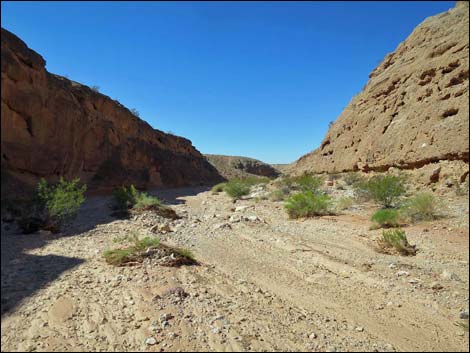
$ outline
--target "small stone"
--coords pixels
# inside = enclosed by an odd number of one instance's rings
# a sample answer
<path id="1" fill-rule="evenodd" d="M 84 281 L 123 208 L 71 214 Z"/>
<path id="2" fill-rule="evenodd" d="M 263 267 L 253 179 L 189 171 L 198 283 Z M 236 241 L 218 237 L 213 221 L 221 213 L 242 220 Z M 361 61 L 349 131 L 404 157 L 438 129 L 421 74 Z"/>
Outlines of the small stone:
<path id="1" fill-rule="evenodd" d="M 238 206 L 235 208 L 235 212 L 240 212 L 245 210 L 250 207 L 248 206 Z"/>
<path id="2" fill-rule="evenodd" d="M 245 218 L 247 219 L 247 220 L 252 222 L 256 222 L 261 220 L 256 216 L 249 216 Z"/>
<path id="3" fill-rule="evenodd" d="M 394 263 L 390 263 L 388 267 L 392 269 L 395 268 L 396 268 L 396 264 Z"/>
<path id="4" fill-rule="evenodd" d="M 430 288 L 431 286 L 431 289 L 435 290 L 439 290 L 443 288 L 443 286 L 438 282 L 432 282 Z"/>
<path id="5" fill-rule="evenodd" d="M 459 313 L 460 320 L 461 319 L 469 319 L 469 313 L 468 309 L 466 310 L 464 310 Z"/>
<path id="6" fill-rule="evenodd" d="M 312 340 L 316 339 L 317 337 L 316 333 L 312 333 L 309 335 L 309 339 Z"/>
<path id="7" fill-rule="evenodd" d="M 412 284 L 416 284 L 419 283 L 419 280 L 415 278 L 413 278 L 409 280 L 408 283 Z"/>
<path id="8" fill-rule="evenodd" d="M 384 309 L 384 305 L 382 304 L 377 305 L 375 306 L 375 310 L 383 310 Z"/>
<path id="9" fill-rule="evenodd" d="M 364 330 L 364 328 L 362 327 L 357 327 L 356 326 L 355 331 L 359 332 L 363 332 Z"/>
<path id="10" fill-rule="evenodd" d="M 214 230 L 229 229 L 231 229 L 232 228 L 230 224 L 226 223 L 217 223 L 219 224 L 215 224 L 213 227 Z"/>
<path id="11" fill-rule="evenodd" d="M 440 277 L 445 280 L 450 280 L 459 281 L 460 279 L 455 273 L 445 270 L 441 273 Z"/>
<path id="12" fill-rule="evenodd" d="M 398 271 L 396 274 L 398 277 L 405 276 L 405 277 L 409 276 L 409 272 L 405 271 Z"/>
<path id="13" fill-rule="evenodd" d="M 146 344 L 149 345 L 155 345 L 157 342 L 155 338 L 153 337 L 148 337 L 145 341 Z"/>
<path id="14" fill-rule="evenodd" d="M 168 335 L 169 338 L 173 339 L 177 337 L 178 336 L 177 334 L 173 332 L 169 332 Z"/>
<path id="15" fill-rule="evenodd" d="M 242 221 L 241 220 L 241 219 L 239 215 L 232 215 L 231 217 L 230 215 L 229 222 L 233 223 Z"/>

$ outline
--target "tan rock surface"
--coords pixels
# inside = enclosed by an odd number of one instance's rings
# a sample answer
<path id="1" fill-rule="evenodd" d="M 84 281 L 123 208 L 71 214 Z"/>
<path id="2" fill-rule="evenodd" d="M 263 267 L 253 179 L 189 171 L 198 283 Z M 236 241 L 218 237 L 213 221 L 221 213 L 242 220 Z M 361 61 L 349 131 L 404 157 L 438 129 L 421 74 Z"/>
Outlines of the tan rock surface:
<path id="1" fill-rule="evenodd" d="M 190 141 L 184 138 L 163 133 L 137 117 L 120 103 L 81 84 L 47 72 L 44 59 L 13 34 L 2 28 L 1 41 L 1 102 L 2 196 L 35 184 L 40 176 L 52 180 L 61 175 L 68 177 L 79 177 L 93 189 L 108 189 L 126 183 L 133 183 L 140 187 L 195 185 L 218 181 L 220 177 L 217 172 L 192 145 Z"/>
<path id="2" fill-rule="evenodd" d="M 414 168 L 442 160 L 463 160 L 468 162 L 469 150 L 469 13 L 468 2 L 462 2 L 447 12 L 428 18 L 416 28 L 408 38 L 398 46 L 394 52 L 387 55 L 381 64 L 369 75 L 370 79 L 361 93 L 354 97 L 346 108 L 329 130 L 320 147 L 299 159 L 293 169 L 297 174 L 305 171 L 322 172 L 337 172 L 353 170 L 372 170 L 383 171 L 392 166 L 402 168 Z"/>
<path id="3" fill-rule="evenodd" d="M 205 154 L 206 159 L 219 171 L 219 173 L 227 179 L 245 177 L 253 176 L 276 177 L 281 173 L 273 166 L 258 160 L 252 158 L 235 156 L 216 155 L 210 154 Z"/>

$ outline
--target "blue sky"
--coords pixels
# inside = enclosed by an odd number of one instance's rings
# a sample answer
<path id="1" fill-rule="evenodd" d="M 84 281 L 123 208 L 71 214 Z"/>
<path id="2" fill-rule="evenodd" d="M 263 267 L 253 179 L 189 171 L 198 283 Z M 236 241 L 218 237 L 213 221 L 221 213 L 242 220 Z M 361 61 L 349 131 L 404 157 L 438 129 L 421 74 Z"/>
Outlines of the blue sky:
<path id="1" fill-rule="evenodd" d="M 189 138 L 197 149 L 204 153 L 250 156 L 271 163 L 288 163 L 319 146 L 327 130 L 329 122 L 335 120 L 354 95 L 359 93 L 368 80 L 368 75 L 388 53 L 394 50 L 424 18 L 452 8 L 454 1 L 422 2 L 116 2 L 2 2 L 1 26 L 16 34 L 46 59 L 49 71 L 88 85 L 98 85 L 101 92 L 140 112 L 140 116 L 156 128 Z"/>

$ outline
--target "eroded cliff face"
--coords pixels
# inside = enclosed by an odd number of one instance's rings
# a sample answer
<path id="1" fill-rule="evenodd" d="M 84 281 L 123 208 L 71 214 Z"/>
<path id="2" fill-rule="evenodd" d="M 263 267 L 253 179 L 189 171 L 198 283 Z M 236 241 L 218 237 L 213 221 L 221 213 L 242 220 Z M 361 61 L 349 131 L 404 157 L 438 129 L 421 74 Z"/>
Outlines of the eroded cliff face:
<path id="1" fill-rule="evenodd" d="M 243 178 L 253 176 L 262 176 L 272 178 L 279 176 L 280 172 L 270 165 L 261 161 L 252 158 L 236 156 L 215 155 L 211 154 L 205 154 L 206 159 L 214 166 L 223 177 L 227 179 L 238 178 Z"/>
<path id="2" fill-rule="evenodd" d="M 354 97 L 330 129 L 319 148 L 299 159 L 292 170 L 296 173 L 311 172 L 337 172 L 357 170 L 367 171 L 371 170 L 384 171 L 390 167 L 407 168 L 417 168 L 433 162 L 448 160 L 468 161 L 469 151 L 469 12 L 468 2 L 458 2 L 456 7 L 446 12 L 429 18 L 419 25 L 405 41 L 401 43 L 393 53 L 387 55 L 381 64 L 369 75 L 370 79 L 361 93 Z"/>
<path id="3" fill-rule="evenodd" d="M 13 34 L 2 28 L 1 39 L 1 141 L 2 196 L 33 186 L 41 176 L 52 181 L 63 175 L 68 178 L 79 177 L 93 190 L 108 190 L 120 185 L 132 183 L 141 188 L 194 185 L 218 182 L 221 178 L 218 173 L 192 145 L 190 140 L 161 132 L 135 116 L 125 107 L 118 102 L 85 86 L 45 71 L 45 60 Z"/>

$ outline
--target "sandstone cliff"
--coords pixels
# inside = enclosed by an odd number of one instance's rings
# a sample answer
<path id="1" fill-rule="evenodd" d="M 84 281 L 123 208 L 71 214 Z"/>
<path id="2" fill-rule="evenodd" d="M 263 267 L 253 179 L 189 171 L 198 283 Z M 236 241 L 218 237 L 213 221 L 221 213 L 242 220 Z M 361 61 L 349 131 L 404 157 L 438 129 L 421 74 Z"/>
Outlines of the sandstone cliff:
<path id="1" fill-rule="evenodd" d="M 142 187 L 176 186 L 211 183 L 221 180 L 215 168 L 194 148 L 189 140 L 160 132 L 135 116 L 120 103 L 81 84 L 47 72 L 44 59 L 13 34 L 2 28 L 1 39 L 1 142 L 2 197 L 35 184 L 40 177 L 53 180 L 60 176 L 79 177 L 93 189 L 102 190 L 129 183 Z"/>
<path id="2" fill-rule="evenodd" d="M 236 178 L 242 178 L 252 176 L 276 177 L 280 174 L 277 169 L 270 165 L 255 159 L 246 157 L 231 156 L 217 155 L 205 154 L 205 156 L 210 163 L 214 166 L 223 177 L 227 179 Z"/>
<path id="3" fill-rule="evenodd" d="M 419 25 L 405 41 L 401 43 L 393 53 L 388 54 L 380 65 L 371 72 L 369 81 L 361 93 L 354 97 L 346 108 L 329 130 L 319 148 L 299 159 L 293 169 L 296 174 L 306 171 L 315 172 L 338 172 L 356 170 L 370 171 L 368 170 L 385 171 L 390 167 L 407 168 L 416 168 L 434 162 L 445 160 L 453 160 L 468 161 L 469 149 L 469 12 L 468 2 L 458 2 L 456 7 L 446 12 L 429 18 Z"/>

